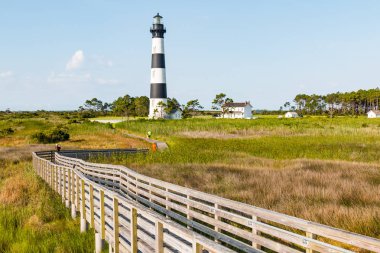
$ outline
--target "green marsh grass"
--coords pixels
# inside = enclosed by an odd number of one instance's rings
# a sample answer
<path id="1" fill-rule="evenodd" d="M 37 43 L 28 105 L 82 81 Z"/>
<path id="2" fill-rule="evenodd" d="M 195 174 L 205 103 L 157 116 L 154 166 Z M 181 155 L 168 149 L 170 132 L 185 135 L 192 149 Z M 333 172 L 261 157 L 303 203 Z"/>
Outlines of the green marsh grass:
<path id="1" fill-rule="evenodd" d="M 122 164 L 143 174 L 166 181 L 246 203 L 373 237 L 380 238 L 380 119 L 368 119 L 364 117 L 338 117 L 334 118 L 320 117 L 308 117 L 296 119 L 280 119 L 272 117 L 265 117 L 254 120 L 201 119 L 190 119 L 177 121 L 145 120 L 127 121 L 115 125 L 123 133 L 133 133 L 144 136 L 148 130 L 153 132 L 153 139 L 165 140 L 169 145 L 169 150 L 143 155 L 114 157 L 110 159 L 98 159 L 97 162 Z"/>

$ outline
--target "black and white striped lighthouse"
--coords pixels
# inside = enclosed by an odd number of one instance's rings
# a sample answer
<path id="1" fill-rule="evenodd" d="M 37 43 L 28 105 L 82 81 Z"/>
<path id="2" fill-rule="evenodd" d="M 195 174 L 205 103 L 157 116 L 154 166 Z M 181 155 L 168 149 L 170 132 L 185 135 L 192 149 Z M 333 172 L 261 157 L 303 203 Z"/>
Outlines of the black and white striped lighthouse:
<path id="1" fill-rule="evenodd" d="M 152 37 L 152 51 L 151 74 L 150 101 L 149 118 L 165 118 L 166 114 L 164 110 L 162 105 L 167 103 L 166 73 L 165 68 L 164 40 L 164 34 L 167 32 L 162 22 L 162 17 L 157 12 L 157 15 L 153 17 L 153 24 L 150 30 Z"/>

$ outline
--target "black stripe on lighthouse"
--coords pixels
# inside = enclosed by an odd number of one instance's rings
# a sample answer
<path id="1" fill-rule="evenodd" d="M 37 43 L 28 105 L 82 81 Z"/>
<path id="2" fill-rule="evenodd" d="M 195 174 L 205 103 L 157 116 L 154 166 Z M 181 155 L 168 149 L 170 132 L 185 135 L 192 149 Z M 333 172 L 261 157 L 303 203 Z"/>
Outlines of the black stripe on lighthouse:
<path id="1" fill-rule="evenodd" d="M 152 54 L 152 57 L 151 68 L 165 68 L 165 55 L 163 54 Z"/>
<path id="2" fill-rule="evenodd" d="M 166 83 L 153 83 L 151 84 L 150 93 L 150 98 L 167 98 L 167 94 Z"/>

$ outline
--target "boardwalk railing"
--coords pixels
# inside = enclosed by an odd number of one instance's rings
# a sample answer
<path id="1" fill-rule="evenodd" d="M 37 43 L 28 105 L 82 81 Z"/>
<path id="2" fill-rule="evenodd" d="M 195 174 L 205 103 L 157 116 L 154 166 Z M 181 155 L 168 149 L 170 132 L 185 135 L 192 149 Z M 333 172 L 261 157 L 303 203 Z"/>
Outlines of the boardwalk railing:
<path id="1" fill-rule="evenodd" d="M 107 213 L 118 208 L 123 215 L 117 219 L 123 221 L 123 229 L 116 232 L 112 229 L 119 223 L 109 214 L 106 218 L 110 233 L 106 239 L 113 245 L 129 250 L 128 243 L 122 243 L 116 244 L 114 238 L 119 238 L 120 243 L 131 239 L 130 230 L 125 229 L 131 226 L 128 222 L 136 220 L 129 215 L 131 209 L 129 205 L 140 205 L 134 209 L 145 214 L 137 219 L 138 229 L 137 237 L 133 232 L 132 237 L 137 239 L 139 252 L 160 252 L 150 246 L 157 244 L 157 225 L 144 216 L 162 217 L 161 224 L 169 224 L 193 236 L 197 234 L 202 236 L 192 240 L 188 238 L 178 238 L 178 233 L 172 232 L 165 233 L 163 246 L 166 252 L 199 252 L 203 249 L 213 252 L 227 252 L 231 250 L 241 252 L 284 252 L 288 253 L 347 252 L 380 252 L 380 240 L 323 225 L 238 202 L 172 184 L 142 175 L 123 166 L 92 163 L 55 153 L 55 164 L 43 159 L 34 154 L 35 169 L 39 172 L 42 163 L 44 176 L 64 198 L 74 203 L 76 208 L 80 207 L 79 200 L 86 199 L 86 204 L 82 209 L 83 217 L 99 231 L 98 227 L 102 228 L 102 197 L 96 198 L 102 191 L 107 193 L 108 198 L 103 198 L 108 207 Z M 84 184 L 83 197 L 80 188 Z M 197 245 L 198 251 L 192 245 Z M 166 216 L 170 221 L 162 218 Z M 115 203 L 115 198 L 120 201 Z"/>
<path id="2" fill-rule="evenodd" d="M 62 199 L 68 207 L 71 206 L 73 218 L 78 210 L 80 212 L 81 226 L 81 231 L 85 231 L 88 225 L 96 230 L 96 252 L 100 252 L 103 239 L 108 242 L 113 252 L 195 252 L 199 253 L 205 250 L 212 252 L 233 252 L 233 251 L 186 228 L 156 213 L 124 195 L 105 187 L 90 180 L 82 173 L 80 168 L 68 167 L 64 165 L 56 164 L 33 153 L 33 165 L 36 172 L 57 192 L 62 196 Z"/>

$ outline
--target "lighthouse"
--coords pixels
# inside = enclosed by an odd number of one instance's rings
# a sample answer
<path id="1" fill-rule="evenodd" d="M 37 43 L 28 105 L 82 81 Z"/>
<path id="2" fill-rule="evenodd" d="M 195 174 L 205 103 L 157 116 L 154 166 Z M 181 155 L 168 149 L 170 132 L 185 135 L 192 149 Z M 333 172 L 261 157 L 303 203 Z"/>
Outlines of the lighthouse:
<path id="1" fill-rule="evenodd" d="M 164 108 L 167 103 L 167 98 L 166 75 L 165 64 L 164 41 L 164 34 L 167 32 L 162 22 L 162 17 L 157 12 L 157 15 L 153 17 L 153 24 L 150 30 L 152 37 L 152 49 L 151 72 L 151 78 L 150 95 L 149 118 L 165 118 L 168 116 L 164 109 Z"/>

